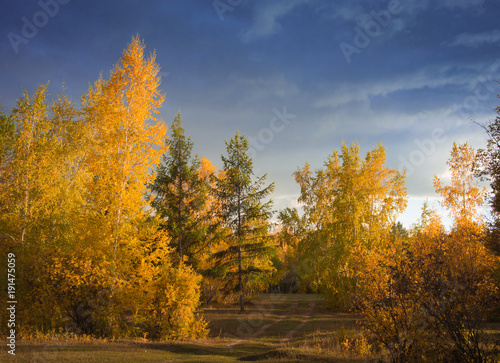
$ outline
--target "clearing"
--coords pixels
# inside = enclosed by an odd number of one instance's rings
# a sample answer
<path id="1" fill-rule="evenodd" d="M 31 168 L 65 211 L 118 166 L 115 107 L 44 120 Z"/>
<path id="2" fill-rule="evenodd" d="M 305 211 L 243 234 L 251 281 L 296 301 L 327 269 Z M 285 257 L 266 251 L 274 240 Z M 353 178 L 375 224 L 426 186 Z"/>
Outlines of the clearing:
<path id="1" fill-rule="evenodd" d="M 204 308 L 204 315 L 209 324 L 210 334 L 206 339 L 178 342 L 151 342 L 144 340 L 127 340 L 109 341 L 95 340 L 79 342 L 69 341 L 21 341 L 17 344 L 15 357 L 8 355 L 5 346 L 0 354 L 0 361 L 15 362 L 215 362 L 240 362 L 245 361 L 264 362 L 363 362 L 375 357 L 369 354 L 369 345 L 363 337 L 357 321 L 359 316 L 348 313 L 334 313 L 324 307 L 322 298 L 317 295 L 291 294 L 262 294 L 256 296 L 252 302 L 246 304 L 246 313 L 240 314 L 238 306 L 213 306 Z M 489 324 L 489 332 L 498 335 L 500 324 Z"/>

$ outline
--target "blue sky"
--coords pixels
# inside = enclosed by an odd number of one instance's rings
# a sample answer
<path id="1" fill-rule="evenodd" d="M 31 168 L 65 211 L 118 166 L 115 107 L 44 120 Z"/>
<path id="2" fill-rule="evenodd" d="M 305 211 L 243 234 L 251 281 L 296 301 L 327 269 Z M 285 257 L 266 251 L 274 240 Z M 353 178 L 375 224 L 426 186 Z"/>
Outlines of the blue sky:
<path id="1" fill-rule="evenodd" d="M 475 0 L 326 1 L 322 0 L 205 0 L 123 1 L 44 0 L 38 1 L 0 0 L 0 103 L 8 112 L 24 88 L 32 93 L 37 84 L 49 81 L 51 94 L 55 95 L 64 83 L 70 95 L 76 102 L 101 72 L 107 76 L 133 35 L 138 34 L 145 40 L 148 51 L 156 50 L 157 61 L 162 68 L 162 88 L 167 96 L 160 115 L 166 124 L 170 124 L 178 110 L 182 112 L 186 131 L 195 143 L 195 152 L 221 166 L 220 155 L 226 152 L 224 143 L 238 130 L 252 139 L 256 175 L 268 173 L 268 180 L 277 182 L 274 198 L 276 209 L 297 205 L 299 190 L 291 174 L 306 162 L 319 169 L 330 153 L 344 143 L 359 142 L 363 154 L 381 142 L 386 148 L 388 166 L 407 170 L 408 210 L 400 218 L 407 226 L 414 222 L 425 199 L 434 200 L 433 175 L 447 177 L 446 163 L 453 141 L 467 142 L 476 148 L 485 146 L 485 136 L 482 129 L 469 121 L 485 122 L 496 117 L 492 108 L 499 104 L 500 57 L 499 1 Z"/>

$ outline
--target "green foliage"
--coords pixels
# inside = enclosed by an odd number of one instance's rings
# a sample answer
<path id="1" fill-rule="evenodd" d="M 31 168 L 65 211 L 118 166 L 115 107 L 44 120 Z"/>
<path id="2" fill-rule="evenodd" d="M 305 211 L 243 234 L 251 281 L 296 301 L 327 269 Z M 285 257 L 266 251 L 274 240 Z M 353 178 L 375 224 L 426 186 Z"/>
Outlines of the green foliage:
<path id="1" fill-rule="evenodd" d="M 154 195 L 151 205 L 155 208 L 156 212 L 163 220 L 163 227 L 168 231 L 177 250 L 181 262 L 186 255 L 188 262 L 192 265 L 197 265 L 196 255 L 200 253 L 206 239 L 207 226 L 203 219 L 203 212 L 208 195 L 208 186 L 198 173 L 200 166 L 199 159 L 191 157 L 193 143 L 190 138 L 186 138 L 182 126 L 182 118 L 180 112 L 173 122 L 171 128 L 171 136 L 165 142 L 168 149 L 157 169 L 156 179 L 149 187 Z"/>
<path id="2" fill-rule="evenodd" d="M 235 137 L 226 143 L 227 157 L 222 156 L 223 166 L 223 174 L 219 177 L 215 177 L 215 186 L 213 193 L 219 205 L 219 218 L 222 224 L 230 233 L 226 246 L 212 255 L 224 277 L 228 278 L 228 287 L 238 288 L 240 298 L 240 309 L 244 312 L 244 276 L 269 270 L 271 266 L 268 259 L 263 258 L 265 254 L 271 247 L 268 242 L 268 237 L 270 210 L 272 201 L 262 202 L 274 189 L 274 184 L 263 187 L 266 176 L 258 177 L 256 181 L 252 181 L 253 171 L 253 163 L 248 154 L 248 143 L 245 137 L 236 133 Z M 234 283 L 237 277 L 238 285 Z"/>

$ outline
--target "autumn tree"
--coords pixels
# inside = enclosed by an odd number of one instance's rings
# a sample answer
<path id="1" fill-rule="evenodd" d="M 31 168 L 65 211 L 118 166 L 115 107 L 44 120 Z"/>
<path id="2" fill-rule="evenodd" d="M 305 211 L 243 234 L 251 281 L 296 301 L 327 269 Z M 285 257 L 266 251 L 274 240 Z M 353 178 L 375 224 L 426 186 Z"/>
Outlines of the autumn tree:
<path id="1" fill-rule="evenodd" d="M 159 110 L 164 98 L 159 89 L 160 82 L 159 69 L 153 52 L 147 60 L 144 56 L 144 45 L 136 36 L 124 52 L 121 60 L 117 65 L 108 80 L 100 78 L 82 99 L 82 109 L 89 132 L 89 141 L 92 145 L 85 160 L 86 166 L 94 177 L 89 187 L 92 212 L 98 214 L 102 229 L 108 234 L 104 236 L 109 249 L 116 260 L 118 250 L 125 241 L 131 224 L 144 214 L 145 201 L 143 197 L 145 192 L 145 184 L 154 177 L 150 170 L 157 164 L 164 149 L 160 146 L 166 131 L 161 121 L 156 120 L 155 115 Z"/>
<path id="2" fill-rule="evenodd" d="M 244 311 L 244 292 L 245 276 L 255 272 L 259 272 L 268 267 L 267 263 L 258 262 L 258 257 L 267 251 L 269 247 L 266 242 L 266 238 L 269 226 L 270 209 L 272 201 L 263 201 L 274 189 L 274 182 L 264 187 L 266 175 L 253 179 L 253 161 L 248 155 L 248 143 L 246 137 L 237 133 L 226 145 L 227 156 L 222 156 L 223 168 L 223 178 L 216 177 L 216 185 L 213 191 L 220 205 L 220 215 L 224 225 L 230 232 L 230 243 L 227 248 L 214 254 L 214 258 L 227 268 L 226 276 L 230 278 L 236 274 L 238 281 L 238 287 L 241 313 Z"/>
<path id="3" fill-rule="evenodd" d="M 150 339 L 156 340 L 171 339 L 187 339 L 201 337 L 207 335 L 206 323 L 199 313 L 201 276 L 193 270 L 192 266 L 177 263 L 177 257 L 172 253 L 169 232 L 160 227 L 161 218 L 152 218 L 146 224 L 149 230 L 145 230 L 139 249 L 141 259 L 136 269 L 137 277 L 126 292 L 134 302 L 135 311 L 132 316 L 134 323 L 134 329 L 140 331 Z"/>
<path id="4" fill-rule="evenodd" d="M 486 125 L 481 125 L 485 131 L 488 137 L 486 148 L 478 150 L 475 165 L 475 174 L 483 180 L 490 182 L 491 192 L 489 196 L 489 201 L 492 211 L 492 215 L 493 219 L 490 224 L 490 228 L 491 232 L 488 239 L 489 248 L 493 250 L 498 256 L 500 253 L 500 115 L 500 106 L 496 106 L 497 117 Z"/>
<path id="5" fill-rule="evenodd" d="M 362 325 L 369 334 L 377 343 L 385 348 L 384 354 L 393 362 L 401 362 L 417 360 L 431 349 L 429 341 L 439 343 L 432 335 L 432 327 L 426 319 L 426 313 L 414 300 L 418 288 L 414 281 L 421 283 L 423 278 L 418 263 L 424 257 L 423 251 L 412 249 L 412 240 L 417 238 L 421 240 L 423 236 L 439 240 L 442 235 L 438 232 L 443 231 L 441 219 L 434 210 L 429 209 L 426 202 L 423 207 L 421 217 L 417 224 L 412 229 L 413 239 L 403 233 L 398 236 L 394 235 L 394 228 L 387 248 L 374 251 L 362 266 L 358 274 L 360 287 L 355 297 L 356 307 L 363 315 Z"/>
<path id="6" fill-rule="evenodd" d="M 43 184 L 43 179 L 48 179 L 48 175 L 41 174 L 43 167 L 37 169 L 37 165 L 46 165 L 52 161 L 46 158 L 41 159 L 44 151 L 49 151 L 51 147 L 49 136 L 51 129 L 51 124 L 48 116 L 49 106 L 46 101 L 46 85 L 38 87 L 33 96 L 24 91 L 23 97 L 17 100 L 17 106 L 13 111 L 10 119 L 3 116 L 3 132 L 2 143 L 4 148 L 10 144 L 11 150 L 4 149 L 3 155 L 6 159 L 3 164 L 4 170 L 4 186 L 2 190 L 4 195 L 10 197 L 7 204 L 10 208 L 3 212 L 4 226 L 11 226 L 10 232 L 5 234 L 16 243 L 23 244 L 30 237 L 30 229 L 35 225 L 31 221 L 41 215 L 44 208 L 44 201 L 36 198 Z M 16 125 L 15 135 L 12 132 L 11 125 Z M 50 184 L 49 180 L 44 180 Z"/>
<path id="7" fill-rule="evenodd" d="M 186 138 L 184 129 L 182 127 L 182 118 L 179 111 L 171 126 L 171 135 L 165 142 L 168 149 L 157 169 L 157 174 L 154 183 L 149 186 L 155 197 L 151 203 L 158 215 L 162 217 L 164 225 L 176 246 L 180 262 L 185 255 L 192 266 L 195 262 L 195 255 L 200 253 L 205 242 L 206 226 L 203 222 L 202 213 L 205 206 L 208 192 L 208 187 L 203 177 L 199 176 L 200 162 L 197 157 L 192 156 L 193 143 L 190 137 Z"/>
<path id="8" fill-rule="evenodd" d="M 0 111 L 0 179 L 5 170 L 6 166 L 12 157 L 12 146 L 14 141 L 15 131 L 15 126 L 14 122 L 10 116 Z"/>
<path id="9" fill-rule="evenodd" d="M 305 215 L 299 215 L 299 211 L 295 208 L 285 208 L 278 213 L 278 227 L 275 233 L 277 241 L 277 255 L 278 261 L 274 264 L 277 264 L 279 283 L 279 290 L 284 293 L 295 292 L 306 292 L 308 288 L 305 276 L 307 273 L 303 265 L 305 255 L 301 249 L 301 243 L 309 231 Z"/>
<path id="10" fill-rule="evenodd" d="M 301 189 L 299 200 L 302 204 L 310 229 L 301 246 L 306 256 L 309 285 L 317 291 L 325 294 L 332 305 L 338 308 L 350 308 L 350 294 L 356 289 L 356 265 L 363 262 L 363 258 L 374 248 L 382 247 L 398 213 L 402 212 L 406 205 L 406 190 L 404 186 L 404 173 L 389 168 L 385 165 L 385 150 L 381 144 L 366 154 L 364 161 L 359 155 L 359 146 L 355 143 L 348 147 L 343 143 L 341 153 L 336 151 L 328 157 L 323 168 L 313 173 L 308 164 L 294 173 L 295 178 Z"/>
<path id="11" fill-rule="evenodd" d="M 36 330 L 44 333 L 60 330 L 103 336 L 143 336 L 145 332 L 161 338 L 183 338 L 205 335 L 204 322 L 197 315 L 200 293 L 200 278 L 191 268 L 175 268 L 169 256 L 170 250 L 164 247 L 171 239 L 158 231 L 158 217 L 152 216 L 145 197 L 146 185 L 154 180 L 153 170 L 164 150 L 162 143 L 166 129 L 155 117 L 163 100 L 158 87 L 160 80 L 153 53 L 147 60 L 144 55 L 144 45 L 136 36 L 124 52 L 121 60 L 107 80 L 100 78 L 82 98 L 80 110 L 63 94 L 52 102 L 47 101 L 46 85 L 40 85 L 32 95 L 24 92 L 9 115 L 0 114 L 0 247 L 5 257 L 9 251 L 16 255 L 16 295 L 23 304 L 15 311 L 21 337 Z M 5 278 L 0 278 L 0 287 L 6 288 Z"/>
<path id="12" fill-rule="evenodd" d="M 447 163 L 451 172 L 451 180 L 449 185 L 444 186 L 439 178 L 435 176 L 434 183 L 436 190 L 443 198 L 442 205 L 448 210 L 454 221 L 454 227 L 447 237 L 445 265 L 450 269 L 449 286 L 440 287 L 446 289 L 453 301 L 453 305 L 446 306 L 437 312 L 431 313 L 448 335 L 463 357 L 471 361 L 481 361 L 486 356 L 481 347 L 481 333 L 480 324 L 485 319 L 498 296 L 498 287 L 492 278 L 498 262 L 486 247 L 487 227 L 478 209 L 483 206 L 486 196 L 486 188 L 480 186 L 474 178 L 475 151 L 467 144 L 458 144 L 454 143 L 452 149 L 450 157 Z"/>
<path id="13" fill-rule="evenodd" d="M 159 68 L 155 61 L 155 53 L 146 58 L 144 52 L 145 46 L 139 37 L 134 37 L 108 79 L 99 78 L 82 98 L 82 112 L 87 130 L 87 141 L 89 148 L 83 163 L 92 177 L 86 185 L 87 195 L 86 213 L 89 223 L 86 227 L 87 234 L 84 238 L 85 243 L 94 250 L 93 258 L 112 261 L 110 273 L 111 289 L 109 309 L 110 327 L 117 328 L 115 311 L 119 311 L 117 295 L 124 289 L 137 251 L 135 247 L 138 243 L 137 232 L 147 214 L 146 210 L 147 202 L 144 197 L 147 184 L 152 182 L 154 177 L 151 171 L 157 165 L 164 150 L 162 143 L 166 130 L 161 121 L 155 118 L 164 99 L 159 88 L 160 83 Z"/>
<path id="14" fill-rule="evenodd" d="M 56 288 L 47 277 L 55 255 L 67 253 L 74 242 L 83 199 L 82 187 L 86 174 L 79 168 L 82 152 L 80 138 L 82 126 L 77 119 L 77 111 L 69 99 L 61 95 L 51 104 L 46 99 L 46 84 L 38 87 L 32 96 L 26 92 L 16 101 L 16 106 L 8 117 L 2 117 L 2 135 L 0 136 L 3 148 L 0 178 L 0 235 L 2 251 L 15 253 L 20 267 L 17 276 L 19 280 L 18 291 L 29 310 L 20 310 L 19 319 L 27 328 L 36 324 L 43 330 L 52 329 L 65 309 L 54 294 Z"/>
<path id="15" fill-rule="evenodd" d="M 405 361 L 419 359 L 451 361 L 484 362 L 489 358 L 484 349 L 481 324 L 496 301 L 498 288 L 493 278 L 493 273 L 497 261 L 484 244 L 485 227 L 480 218 L 478 211 L 484 200 L 484 189 L 478 186 L 472 178 L 472 167 L 474 160 L 474 150 L 467 145 L 454 144 L 448 164 L 450 168 L 451 180 L 448 186 L 435 176 L 434 183 L 437 191 L 443 197 L 442 205 L 449 210 L 454 222 L 453 230 L 446 232 L 439 216 L 424 205 L 421 222 L 411 230 L 410 236 L 384 250 L 370 256 L 370 263 L 365 264 L 360 277 L 363 288 L 358 296 L 361 309 L 365 316 L 364 324 L 386 348 L 392 361 Z"/>
<path id="16" fill-rule="evenodd" d="M 451 181 L 450 185 L 444 186 L 439 178 L 435 175 L 434 182 L 435 190 L 443 197 L 441 204 L 449 210 L 450 214 L 454 219 L 454 223 L 457 228 L 470 228 L 473 223 L 481 223 L 481 217 L 478 213 L 478 208 L 483 205 L 486 195 L 486 188 L 480 186 L 474 179 L 474 175 L 475 151 L 466 143 L 461 145 L 454 143 L 452 149 L 450 158 L 447 162 L 451 172 Z"/>

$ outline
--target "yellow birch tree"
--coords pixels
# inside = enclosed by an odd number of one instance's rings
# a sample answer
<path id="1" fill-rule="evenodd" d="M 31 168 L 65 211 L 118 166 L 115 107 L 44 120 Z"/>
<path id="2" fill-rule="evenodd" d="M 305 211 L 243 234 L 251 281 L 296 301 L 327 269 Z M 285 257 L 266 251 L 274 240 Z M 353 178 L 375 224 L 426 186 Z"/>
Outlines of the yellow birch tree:
<path id="1" fill-rule="evenodd" d="M 160 84 L 159 67 L 156 63 L 154 52 L 147 59 L 144 53 L 145 45 L 137 36 L 134 37 L 108 79 L 104 80 L 101 76 L 82 98 L 82 112 L 87 128 L 89 150 L 84 161 L 85 165 L 92 177 L 86 187 L 88 192 L 86 209 L 91 226 L 86 226 L 83 242 L 93 249 L 93 257 L 112 261 L 111 282 L 111 310 L 115 309 L 116 300 L 113 296 L 120 293 L 120 288 L 126 285 L 127 276 L 133 268 L 131 264 L 137 251 L 134 247 L 138 244 L 137 230 L 146 216 L 147 202 L 144 197 L 147 184 L 152 182 L 154 177 L 152 170 L 158 164 L 165 149 L 162 142 L 165 136 L 166 128 L 156 117 L 164 99 L 159 88 Z M 110 326 L 112 326 L 115 313 L 110 311 Z"/>

